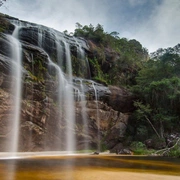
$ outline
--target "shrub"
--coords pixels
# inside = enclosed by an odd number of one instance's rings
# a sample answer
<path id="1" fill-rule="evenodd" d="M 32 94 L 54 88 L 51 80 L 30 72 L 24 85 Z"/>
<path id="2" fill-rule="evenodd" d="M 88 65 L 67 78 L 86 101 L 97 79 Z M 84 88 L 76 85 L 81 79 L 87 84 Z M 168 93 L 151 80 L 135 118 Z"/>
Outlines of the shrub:
<path id="1" fill-rule="evenodd" d="M 130 145 L 131 150 L 133 151 L 134 155 L 145 155 L 152 154 L 154 150 L 150 150 L 146 148 L 146 145 L 141 142 L 135 141 Z"/>

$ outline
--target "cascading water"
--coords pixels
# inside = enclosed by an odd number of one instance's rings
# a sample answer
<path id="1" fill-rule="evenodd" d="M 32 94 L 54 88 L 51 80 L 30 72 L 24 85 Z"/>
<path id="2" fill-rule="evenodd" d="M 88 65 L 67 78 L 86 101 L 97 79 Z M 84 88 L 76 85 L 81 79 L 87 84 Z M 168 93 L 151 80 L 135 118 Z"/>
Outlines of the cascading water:
<path id="1" fill-rule="evenodd" d="M 82 131 L 87 133 L 85 134 L 89 134 L 88 124 L 86 110 L 86 102 L 87 104 L 85 93 L 83 82 L 82 78 L 81 80 L 80 78 L 80 83 L 81 91 L 80 95 L 81 107 L 82 110 L 81 110 L 83 121 L 83 129 Z M 86 138 L 85 140 L 84 138 L 85 143 L 84 141 L 84 149 L 87 150 L 89 149 L 88 143 Z"/>
<path id="2" fill-rule="evenodd" d="M 56 150 L 64 150 L 69 153 L 74 152 L 77 146 L 76 140 L 76 128 L 75 99 L 75 95 L 78 94 L 81 107 L 81 117 L 83 121 L 82 129 L 83 135 L 82 139 L 84 144 L 83 149 L 88 149 L 89 147 L 88 140 L 89 136 L 89 132 L 87 119 L 86 108 L 87 99 L 86 98 L 83 79 L 79 78 L 79 86 L 74 85 L 73 70 L 72 71 L 71 49 L 72 47 L 76 49 L 77 58 L 79 61 L 79 66 L 81 70 L 80 74 L 82 78 L 90 78 L 90 73 L 89 64 L 85 55 L 84 50 L 81 45 L 81 40 L 73 40 L 58 32 L 54 30 L 31 24 L 18 24 L 16 23 L 14 32 L 12 36 L 8 36 L 10 41 L 12 45 L 12 59 L 14 59 L 14 63 L 16 66 L 13 76 L 17 78 L 15 89 L 15 96 L 16 101 L 14 113 L 15 121 L 14 119 L 15 124 L 13 125 L 15 130 L 14 132 L 12 141 L 13 143 L 10 151 L 14 152 L 18 151 L 19 131 L 20 123 L 21 97 L 22 81 L 21 83 L 22 75 L 22 66 L 21 61 L 22 49 L 20 41 L 18 39 L 18 34 L 21 34 L 19 38 L 25 37 L 23 33 L 25 28 L 28 32 L 28 29 L 34 28 L 34 30 L 31 34 L 32 41 L 35 43 L 34 46 L 38 46 L 41 52 L 45 54 L 45 56 L 48 60 L 48 66 L 54 70 L 53 75 L 47 76 L 52 78 L 56 78 L 57 84 L 58 85 L 56 90 L 58 95 L 57 99 L 55 100 L 59 109 L 59 115 L 58 119 L 59 123 L 57 125 L 60 132 L 56 133 L 59 141 L 56 146 Z M 37 67 L 34 66 L 37 61 L 32 52 L 29 56 L 32 62 L 31 67 L 32 75 L 36 76 Z M 34 96 L 33 97 L 34 87 L 32 82 L 31 89 L 31 108 L 36 108 L 33 105 L 36 100 L 33 100 Z M 95 97 L 97 108 L 99 107 L 97 102 L 98 98 L 95 86 L 92 80 L 92 86 L 95 93 Z M 99 139 L 100 141 L 99 128 L 99 122 L 97 122 L 98 130 L 98 148 L 96 149 L 100 150 Z M 48 51 L 49 50 L 54 53 L 50 54 Z M 97 120 L 98 118 L 98 109 L 97 111 Z M 55 44 L 51 49 L 51 45 Z M 33 135 L 31 131 L 29 135 Z M 47 44 L 47 41 L 52 44 Z M 49 148 L 44 147 L 45 150 Z M 52 97 L 46 97 L 51 99 Z M 46 146 L 46 142 L 43 144 Z M 43 139 L 46 141 L 46 138 Z M 55 51 L 56 55 L 54 54 Z"/>
<path id="3" fill-rule="evenodd" d="M 95 85 L 95 84 L 92 80 L 91 83 L 92 81 L 92 86 L 94 90 L 95 99 L 96 105 L 96 112 L 97 126 L 97 132 L 98 130 L 97 135 L 97 151 L 100 152 L 100 126 L 99 117 L 99 113 L 98 108 L 99 110 L 98 103 L 98 98 L 99 100 L 98 95 Z"/>
<path id="4" fill-rule="evenodd" d="M 79 78 L 78 81 L 80 81 L 80 97 L 81 111 L 83 122 L 83 127 L 82 131 L 89 135 L 88 123 L 86 109 L 87 111 L 86 104 L 87 102 L 85 92 L 83 81 L 84 80 Z M 91 78 L 89 63 L 85 55 L 85 51 L 82 48 L 80 44 L 80 42 L 79 44 L 75 38 L 76 44 L 77 42 L 77 46 L 78 58 L 80 59 L 82 67 L 81 72 L 83 72 L 83 78 Z M 87 137 L 85 137 L 84 140 L 84 149 L 87 150 L 89 149 L 89 146 Z"/>
<path id="5" fill-rule="evenodd" d="M 75 138 L 74 134 L 76 134 L 73 132 L 75 124 L 75 118 L 74 101 L 73 93 L 72 78 L 72 67 L 70 54 L 70 50 L 69 45 L 65 42 L 64 41 L 65 46 L 65 50 L 67 66 L 67 72 L 66 72 L 68 76 L 67 79 L 68 82 L 65 86 L 65 90 L 66 108 L 65 115 L 67 126 L 67 134 L 66 138 L 67 142 L 67 148 L 66 148 L 68 152 L 76 151 L 75 150 Z"/>
<path id="6" fill-rule="evenodd" d="M 80 43 L 74 38 L 74 39 L 77 44 L 78 59 L 79 59 L 81 63 L 80 62 L 81 68 L 81 73 L 83 73 L 83 76 L 81 77 L 91 79 L 91 75 L 90 70 L 89 62 L 85 55 L 85 52 Z"/>
<path id="7" fill-rule="evenodd" d="M 63 37 L 58 36 L 56 32 L 51 30 L 50 35 L 53 36 L 55 39 L 57 55 L 57 64 L 52 61 L 48 55 L 49 63 L 49 65 L 52 66 L 56 69 L 58 76 L 58 85 L 59 83 L 58 90 L 58 99 L 60 118 L 64 113 L 65 115 L 66 128 L 64 131 L 66 132 L 65 147 L 65 151 L 70 152 L 76 151 L 75 150 L 75 142 L 76 142 L 73 130 L 74 130 L 75 122 L 74 98 L 73 95 L 72 74 L 72 67 L 71 63 L 70 50 L 69 46 L 63 38 Z M 61 70 L 62 62 L 62 44 L 64 44 L 66 63 L 66 68 L 65 66 L 66 72 L 66 78 L 64 75 L 63 71 Z M 42 40 L 43 37 L 41 33 L 43 32 L 42 30 L 38 30 L 38 43 L 42 48 L 43 46 L 41 43 L 43 39 Z M 58 149 L 61 149 L 60 145 Z M 61 121 L 61 119 L 58 120 Z M 61 123 L 62 122 L 58 123 L 61 124 Z M 61 133 L 62 132 L 58 133 L 61 134 Z"/>
<path id="8" fill-rule="evenodd" d="M 63 53 L 64 47 L 64 41 L 65 41 L 63 37 L 59 36 L 58 35 L 54 30 L 55 41 L 56 45 L 57 57 L 57 61 L 58 65 L 62 68 L 63 64 L 63 57 L 64 51 Z"/>
<path id="9" fill-rule="evenodd" d="M 15 26 L 15 29 L 12 35 L 13 36 L 8 36 L 9 40 L 11 44 L 11 57 L 13 61 L 12 74 L 14 78 L 15 76 L 15 83 L 13 86 L 14 100 L 13 121 L 12 125 L 13 129 L 13 132 L 11 142 L 10 142 L 11 144 L 9 148 L 9 152 L 10 150 L 15 156 L 15 154 L 18 150 L 19 135 L 20 119 L 21 104 L 21 100 L 22 76 L 22 64 L 21 66 L 22 60 L 22 49 L 21 44 L 18 39 L 18 32 L 20 27 L 19 26 Z"/>
<path id="10" fill-rule="evenodd" d="M 58 35 L 55 30 L 53 33 L 55 37 L 56 46 L 57 50 L 57 58 L 58 66 L 62 69 L 63 51 L 64 48 L 65 60 L 66 61 L 65 66 L 66 82 L 59 90 L 59 101 L 61 109 L 63 109 L 63 103 L 65 104 L 65 108 L 62 113 L 65 113 L 65 118 L 67 126 L 66 133 L 67 131 L 66 138 L 66 143 L 67 141 L 66 147 L 66 151 L 70 152 L 75 151 L 76 143 L 74 128 L 75 128 L 75 111 L 74 106 L 75 108 L 74 102 L 73 91 L 74 91 L 76 95 L 76 90 L 80 95 L 80 99 L 82 102 L 82 112 L 83 122 L 84 132 L 85 130 L 87 134 L 88 133 L 87 124 L 87 118 L 85 114 L 85 96 L 83 86 L 83 84 L 81 84 L 80 89 L 76 89 L 73 85 L 72 69 L 72 65 L 71 54 L 69 45 L 63 36 L 58 36 Z M 85 65 L 87 70 L 87 75 L 85 70 L 85 76 L 90 76 L 90 71 L 86 61 L 84 52 L 82 48 L 79 43 L 75 40 L 76 44 L 78 57 L 80 60 L 80 65 L 82 64 L 81 60 L 82 61 L 86 63 Z M 85 149 L 88 149 L 88 146 L 86 142 L 85 145 Z"/>
<path id="11" fill-rule="evenodd" d="M 41 28 L 38 28 L 38 46 L 41 47 L 42 47 L 42 42 L 43 32 Z"/>

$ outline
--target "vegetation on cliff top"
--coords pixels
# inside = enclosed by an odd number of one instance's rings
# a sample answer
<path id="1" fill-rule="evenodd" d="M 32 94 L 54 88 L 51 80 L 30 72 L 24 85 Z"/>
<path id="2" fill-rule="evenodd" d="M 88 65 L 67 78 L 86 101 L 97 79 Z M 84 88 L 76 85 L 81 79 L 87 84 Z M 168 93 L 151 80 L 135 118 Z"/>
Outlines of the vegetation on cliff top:
<path id="1" fill-rule="evenodd" d="M 84 38 L 90 42 L 91 48 L 94 52 L 92 57 L 89 57 L 94 79 L 99 79 L 113 85 L 120 86 L 125 86 L 131 90 L 135 95 L 137 100 L 133 103 L 136 109 L 131 118 L 131 126 L 129 130 L 130 135 L 133 136 L 132 141 L 139 141 L 143 142 L 149 138 L 156 139 L 157 142 L 154 148 L 162 148 L 171 146 L 167 140 L 168 134 L 179 132 L 180 122 L 180 108 L 179 104 L 180 100 L 180 57 L 178 54 L 167 51 L 164 55 L 154 58 L 149 57 L 147 49 L 143 47 L 138 41 L 119 37 L 117 32 L 108 33 L 104 31 L 103 26 L 99 24 L 94 28 L 91 24 L 83 26 L 77 22 L 74 36 Z M 176 154 L 180 154 L 180 148 L 176 148 Z"/>
<path id="2" fill-rule="evenodd" d="M 108 33 L 104 31 L 103 26 L 99 24 L 95 27 L 90 24 L 88 27 L 87 25 L 83 26 L 76 22 L 76 28 L 73 35 L 77 37 L 82 37 L 86 39 L 90 45 L 90 50 L 93 54 L 88 57 L 92 73 L 92 77 L 97 80 L 108 83 L 109 84 L 122 86 L 127 86 L 135 84 L 135 78 L 139 69 L 144 61 L 147 61 L 148 56 L 148 52 L 146 48 L 142 47 L 142 46 L 137 40 L 133 39 L 134 40 L 129 40 L 125 38 L 120 38 L 117 32 Z"/>

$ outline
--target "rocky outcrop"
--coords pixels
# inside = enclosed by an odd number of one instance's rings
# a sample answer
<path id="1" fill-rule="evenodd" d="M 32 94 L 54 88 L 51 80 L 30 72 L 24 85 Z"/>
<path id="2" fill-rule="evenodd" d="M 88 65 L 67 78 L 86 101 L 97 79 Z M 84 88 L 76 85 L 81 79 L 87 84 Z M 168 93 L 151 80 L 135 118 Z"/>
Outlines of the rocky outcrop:
<path id="1" fill-rule="evenodd" d="M 101 66 L 103 73 L 109 73 L 109 71 L 113 65 L 114 64 L 116 63 L 120 56 L 120 54 L 115 51 L 114 50 L 107 47 L 102 49 L 98 47 L 98 45 L 91 40 L 89 40 L 87 41 L 89 49 L 87 50 L 87 54 L 90 59 L 93 59 L 95 57 L 101 61 Z M 95 71 L 95 70 L 93 66 L 91 66 L 92 74 L 93 76 Z M 101 50 L 103 49 L 103 51 Z"/>
<path id="2" fill-rule="evenodd" d="M 58 103 L 58 83 L 56 70 L 53 66 L 49 66 L 49 55 L 55 63 L 57 57 L 56 48 L 56 40 L 48 28 L 44 28 L 43 32 L 45 36 L 42 43 L 43 48 L 41 47 L 37 37 L 39 30 L 37 25 L 31 24 L 34 26 L 24 26 L 19 32 L 19 37 L 22 47 L 22 90 L 19 132 L 19 151 L 63 150 L 65 147 L 67 125 L 65 121 L 65 116 L 59 108 L 68 109 L 68 105 L 65 101 L 62 108 Z M 108 87 L 99 83 L 86 79 L 73 77 L 75 117 L 75 125 L 72 130 L 77 140 L 76 148 L 80 150 L 86 148 L 84 144 L 88 144 L 88 149 L 97 148 L 98 141 L 97 134 L 99 134 L 101 145 L 109 149 L 113 149 L 118 144 L 123 142 L 128 122 L 129 114 L 133 109 L 132 103 L 133 99 L 132 95 L 125 89 L 112 86 Z M 13 88 L 17 78 L 11 73 L 13 61 L 11 56 L 10 49 L 11 43 L 6 35 L 7 33 L 11 34 L 14 28 L 10 22 L 18 19 L 7 18 L 9 20 L 3 19 L 3 21 L 6 25 L 0 35 L 0 116 L 0 151 L 8 151 L 7 143 L 11 137 L 14 130 L 13 124 L 14 94 Z M 72 57 L 77 56 L 76 51 L 80 46 L 87 51 L 88 45 L 86 41 L 80 39 L 76 40 L 73 37 L 63 36 L 71 46 L 71 53 Z M 79 95 L 82 90 L 81 86 L 83 86 L 84 99 L 80 100 Z M 57 35 L 62 37 L 62 32 Z M 61 55 L 64 56 L 64 51 Z M 85 118 L 86 123 L 83 122 Z"/>
<path id="3" fill-rule="evenodd" d="M 121 88 L 119 87 L 113 86 L 109 86 L 109 89 L 111 93 L 109 100 L 109 103 L 108 104 L 114 109 L 123 113 L 125 113 L 132 112 L 134 109 L 133 102 L 135 99 L 135 98 L 132 93 L 131 93 L 126 89 L 122 87 Z"/>

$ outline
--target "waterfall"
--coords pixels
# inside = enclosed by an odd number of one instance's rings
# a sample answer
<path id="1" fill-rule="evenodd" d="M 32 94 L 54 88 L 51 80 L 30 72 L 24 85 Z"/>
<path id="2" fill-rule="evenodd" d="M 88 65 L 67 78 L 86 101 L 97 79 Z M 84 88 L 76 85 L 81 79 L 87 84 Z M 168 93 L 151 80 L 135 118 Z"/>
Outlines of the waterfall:
<path id="1" fill-rule="evenodd" d="M 58 35 L 55 31 L 54 33 L 55 37 L 56 48 L 57 54 L 57 61 L 58 65 L 62 68 L 63 62 L 63 51 L 64 47 L 63 44 L 64 46 L 64 41 L 65 41 L 63 37 L 59 36 Z"/>
<path id="2" fill-rule="evenodd" d="M 80 96 L 81 106 L 81 110 L 82 108 L 81 112 L 83 120 L 83 129 L 82 131 L 87 134 L 89 135 L 88 123 L 87 119 L 86 106 L 86 99 L 84 87 L 82 78 L 81 80 L 80 78 L 80 83 L 81 91 Z M 84 144 L 84 149 L 86 150 L 90 149 L 89 148 L 86 137 L 84 140 L 85 146 Z"/>
<path id="3" fill-rule="evenodd" d="M 55 30 L 53 32 L 55 39 L 57 55 L 57 60 L 59 68 L 62 68 L 63 60 L 63 52 L 65 55 L 65 68 L 64 66 L 66 77 L 66 82 L 63 87 L 62 84 L 59 90 L 59 101 L 61 109 L 63 109 L 63 113 L 65 113 L 65 120 L 67 125 L 66 132 L 66 143 L 67 141 L 66 147 L 66 151 L 70 152 L 75 151 L 76 144 L 75 133 L 74 131 L 75 127 L 75 115 L 74 94 L 77 98 L 76 94 L 80 95 L 80 99 L 82 102 L 82 114 L 84 131 L 88 132 L 87 127 L 87 118 L 84 111 L 85 111 L 85 96 L 82 81 L 81 84 L 81 90 L 73 86 L 72 65 L 71 55 L 69 43 L 67 41 L 64 37 L 57 34 Z M 79 43 L 75 40 L 77 49 L 78 57 L 81 61 L 85 61 L 85 54 L 82 48 Z M 87 149 L 88 147 L 87 143 L 86 142 L 85 148 Z M 63 107 L 63 104 L 65 104 L 65 107 Z M 81 62 L 80 66 L 83 63 Z"/>
<path id="4" fill-rule="evenodd" d="M 42 47 L 43 39 L 43 31 L 41 27 L 39 27 L 38 30 L 38 46 L 41 47 Z"/>
<path id="5" fill-rule="evenodd" d="M 86 78 L 91 79 L 91 75 L 90 70 L 89 62 L 86 56 L 85 57 L 85 52 L 81 45 L 81 42 L 80 44 L 74 36 L 74 39 L 77 44 L 78 58 L 79 58 L 81 62 L 80 66 L 81 64 L 81 72 L 83 72 L 83 78 Z"/>
<path id="6" fill-rule="evenodd" d="M 96 107 L 96 112 L 97 126 L 97 151 L 100 152 L 100 127 L 99 114 L 99 110 L 97 109 L 99 109 L 98 105 L 98 101 L 99 97 L 98 99 L 98 93 L 96 89 L 95 84 L 92 80 L 91 83 L 92 81 L 92 86 L 94 90 L 95 99 Z"/>
<path id="7" fill-rule="evenodd" d="M 29 29 L 34 29 L 28 38 L 28 42 L 32 39 L 32 46 L 35 50 L 35 46 L 41 47 L 37 50 L 43 54 L 49 67 L 47 72 L 48 78 L 53 78 L 53 81 L 56 80 L 55 88 L 56 87 L 54 94 L 49 93 L 45 94 L 47 99 L 51 99 L 55 102 L 59 117 L 56 118 L 58 132 L 56 134 L 56 138 L 58 141 L 54 142 L 56 149 L 60 151 L 64 150 L 69 153 L 76 151 L 77 144 L 76 133 L 76 118 L 75 99 L 80 102 L 81 110 L 81 117 L 83 122 L 82 126 L 82 130 L 83 136 L 81 137 L 83 142 L 84 148 L 86 151 L 89 147 L 88 140 L 89 142 L 89 134 L 86 104 L 87 101 L 84 86 L 83 78 L 90 78 L 90 70 L 88 61 L 86 57 L 83 43 L 75 38 L 71 38 L 64 35 L 52 29 L 48 29 L 41 26 L 30 24 L 21 23 L 17 21 L 18 22 L 13 22 L 15 28 L 12 36 L 8 35 L 9 40 L 11 44 L 12 56 L 13 62 L 15 65 L 15 69 L 13 66 L 13 76 L 16 77 L 16 84 L 14 90 L 15 102 L 13 115 L 14 115 L 13 125 L 14 133 L 12 136 L 12 145 L 9 151 L 17 152 L 18 148 L 20 125 L 21 97 L 22 81 L 21 83 L 22 75 L 22 46 L 19 40 L 18 35 L 19 34 L 22 41 L 23 47 L 27 45 L 24 44 L 23 37 L 26 41 L 25 34 L 22 33 L 27 33 Z M 72 58 L 71 60 L 72 53 L 77 54 L 77 59 L 79 64 L 78 68 L 80 68 L 82 78 L 79 78 L 78 77 L 79 83 L 78 87 L 74 84 L 74 80 L 72 66 Z M 97 142 L 97 148 L 100 152 L 100 147 L 99 142 L 100 142 L 98 106 L 98 97 L 94 82 L 91 81 L 95 96 L 95 100 L 97 108 L 96 114 L 97 118 L 98 135 Z M 32 70 L 33 75 L 37 72 L 37 67 L 35 66 L 33 61 L 37 61 L 36 54 L 30 53 L 30 57 L 32 62 L 30 69 Z M 31 88 L 33 94 L 34 90 L 34 85 L 32 84 Z M 24 53 L 25 55 L 30 52 L 25 49 Z M 47 144 L 46 139 L 44 135 L 44 144 Z M 30 132 L 29 136 L 33 136 L 33 133 Z M 43 147 L 44 150 L 49 148 Z M 50 72 L 51 68 L 54 72 Z M 49 84 L 45 82 L 45 86 Z M 55 94 L 56 99 L 53 100 Z M 18 31 L 21 29 L 23 31 Z M 47 89 L 52 89 L 48 87 Z M 73 50 L 70 48 L 74 48 Z M 34 101 L 32 98 L 32 102 Z"/>
<path id="8" fill-rule="evenodd" d="M 75 150 L 75 141 L 76 143 L 75 136 L 74 128 L 75 124 L 75 119 L 74 98 L 74 94 L 73 92 L 74 88 L 72 84 L 72 68 L 69 44 L 65 41 L 63 37 L 59 36 L 58 36 L 57 32 L 52 30 L 50 33 L 55 39 L 57 55 L 57 64 L 53 62 L 49 56 L 48 54 L 49 64 L 49 65 L 54 67 L 56 69 L 58 78 L 58 98 L 59 112 L 60 116 L 59 121 L 63 121 L 62 120 L 61 118 L 63 114 L 65 119 L 66 124 L 65 133 L 66 138 L 65 139 L 65 151 L 70 152 L 76 151 Z M 62 58 L 62 47 L 61 43 L 64 44 L 65 53 L 66 67 L 65 66 L 66 72 L 63 72 L 61 68 L 63 59 Z M 43 41 L 42 36 L 42 30 L 38 30 L 38 44 Z M 61 149 L 60 145 L 59 144 L 59 149 Z M 66 73 L 66 76 L 63 74 Z M 60 126 L 61 122 L 59 122 Z M 61 132 L 58 133 L 61 134 Z"/>
<path id="9" fill-rule="evenodd" d="M 68 82 L 65 86 L 65 94 L 66 104 L 65 117 L 67 125 L 67 137 L 66 135 L 67 146 L 66 148 L 68 152 L 75 151 L 75 134 L 74 130 L 75 122 L 75 117 L 74 100 L 73 94 L 72 77 L 72 68 L 70 52 L 69 44 L 68 44 L 65 42 L 64 41 L 65 46 L 66 64 L 67 64 L 66 71 L 66 72 L 68 76 L 67 78 Z"/>
<path id="10" fill-rule="evenodd" d="M 19 139 L 20 121 L 21 103 L 21 98 L 22 80 L 22 49 L 21 44 L 18 39 L 18 32 L 20 27 L 16 26 L 15 25 L 15 29 L 12 35 L 13 36 L 8 36 L 9 40 L 11 44 L 11 57 L 13 61 L 12 68 L 12 74 L 15 79 L 15 84 L 14 82 L 12 89 L 13 87 L 14 100 L 13 121 L 12 125 L 13 133 L 11 136 L 12 138 L 10 144 L 11 142 L 10 148 L 9 146 L 9 151 L 16 153 L 18 150 Z"/>

